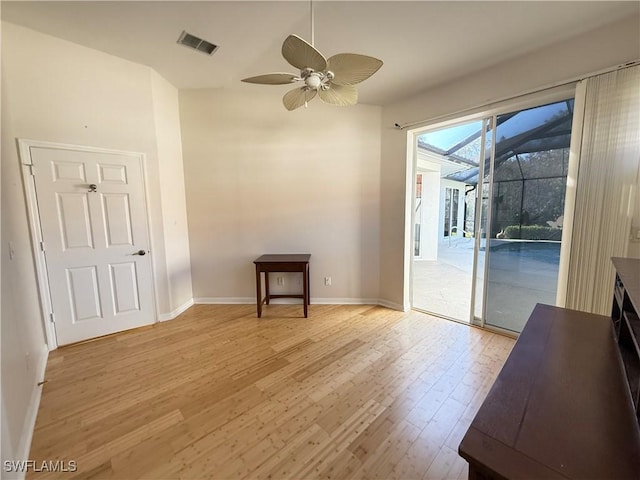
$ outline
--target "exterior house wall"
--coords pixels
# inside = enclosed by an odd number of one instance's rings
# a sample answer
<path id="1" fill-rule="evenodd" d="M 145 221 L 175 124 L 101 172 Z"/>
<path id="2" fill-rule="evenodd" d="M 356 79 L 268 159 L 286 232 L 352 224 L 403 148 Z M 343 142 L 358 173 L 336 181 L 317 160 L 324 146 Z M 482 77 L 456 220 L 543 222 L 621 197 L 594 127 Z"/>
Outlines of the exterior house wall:
<path id="1" fill-rule="evenodd" d="M 438 247 L 440 232 L 440 213 L 442 209 L 441 196 L 441 186 L 440 169 L 439 165 L 435 165 L 433 169 L 427 170 L 418 170 L 422 175 L 422 195 L 420 212 L 421 216 L 420 221 L 420 259 L 433 261 L 437 260 L 438 254 Z"/>

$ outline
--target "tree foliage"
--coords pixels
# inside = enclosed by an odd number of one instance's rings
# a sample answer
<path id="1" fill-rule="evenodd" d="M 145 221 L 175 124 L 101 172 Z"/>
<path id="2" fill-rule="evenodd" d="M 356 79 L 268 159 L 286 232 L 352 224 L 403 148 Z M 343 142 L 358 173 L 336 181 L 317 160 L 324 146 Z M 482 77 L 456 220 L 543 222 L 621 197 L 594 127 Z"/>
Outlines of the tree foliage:
<path id="1" fill-rule="evenodd" d="M 495 167 L 494 174 L 492 225 L 491 231 L 492 236 L 503 235 L 508 226 L 524 226 L 537 225 L 547 229 L 549 222 L 554 222 L 563 214 L 568 158 L 568 149 L 558 149 L 511 156 Z"/>

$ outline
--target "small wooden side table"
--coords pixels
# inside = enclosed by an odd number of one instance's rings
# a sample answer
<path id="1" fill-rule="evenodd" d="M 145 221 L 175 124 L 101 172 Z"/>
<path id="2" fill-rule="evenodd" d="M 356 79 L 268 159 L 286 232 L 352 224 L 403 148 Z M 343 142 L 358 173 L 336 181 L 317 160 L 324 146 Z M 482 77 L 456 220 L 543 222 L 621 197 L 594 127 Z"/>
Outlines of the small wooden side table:
<path id="1" fill-rule="evenodd" d="M 308 306 L 310 303 L 309 282 L 309 260 L 312 254 L 265 254 L 255 260 L 256 270 L 257 317 L 261 319 L 263 303 L 269 304 L 271 298 L 303 298 L 303 303 L 304 317 L 308 318 Z M 299 272 L 303 274 L 303 294 L 270 294 L 269 289 L 269 272 Z M 265 297 L 262 299 L 261 274 L 265 272 Z"/>

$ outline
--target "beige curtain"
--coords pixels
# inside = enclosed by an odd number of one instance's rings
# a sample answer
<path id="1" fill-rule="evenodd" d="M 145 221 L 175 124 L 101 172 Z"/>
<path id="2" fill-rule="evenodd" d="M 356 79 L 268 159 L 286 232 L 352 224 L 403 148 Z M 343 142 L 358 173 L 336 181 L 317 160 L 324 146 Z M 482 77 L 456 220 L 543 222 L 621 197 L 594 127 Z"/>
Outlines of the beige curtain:
<path id="1" fill-rule="evenodd" d="M 640 65 L 586 79 L 583 123 L 576 192 L 574 217 L 567 282 L 566 307 L 605 315 L 611 314 L 613 284 L 615 272 L 610 259 L 615 256 L 625 257 L 627 251 L 632 217 L 640 196 L 637 191 L 640 160 Z"/>

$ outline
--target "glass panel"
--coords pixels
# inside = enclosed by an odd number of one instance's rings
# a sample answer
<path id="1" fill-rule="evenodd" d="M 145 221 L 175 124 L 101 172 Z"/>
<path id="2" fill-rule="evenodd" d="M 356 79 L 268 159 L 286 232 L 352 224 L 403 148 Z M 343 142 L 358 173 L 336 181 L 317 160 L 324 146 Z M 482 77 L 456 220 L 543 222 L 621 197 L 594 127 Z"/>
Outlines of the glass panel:
<path id="1" fill-rule="evenodd" d="M 509 114 L 497 116 L 495 158 L 493 168 L 490 221 L 487 237 L 489 246 L 485 302 L 485 324 L 517 332 L 521 331 L 536 303 L 555 304 L 564 206 L 572 108 L 573 101 L 569 100 Z"/>
<path id="2" fill-rule="evenodd" d="M 567 123 L 570 128 L 573 106 L 573 99 L 568 100 L 516 112 L 498 116 L 496 134 L 499 140 L 496 146 L 496 159 L 500 156 L 501 147 L 510 147 L 508 140 L 525 134 L 533 135 L 547 127 L 551 130 L 559 124 Z"/>
<path id="3" fill-rule="evenodd" d="M 474 151 L 473 146 L 467 146 L 474 143 L 479 145 L 479 138 L 481 133 L 480 126 L 480 122 L 473 122 L 422 134 L 418 138 L 418 144 L 424 148 L 440 152 L 445 155 L 456 154 L 477 164 L 478 160 L 477 151 Z"/>
<path id="4" fill-rule="evenodd" d="M 479 137 L 482 131 L 482 121 L 469 123 L 426 133 L 418 137 L 417 169 L 421 178 L 421 199 L 416 198 L 416 206 L 420 200 L 420 213 L 416 207 L 416 216 L 420 215 L 419 255 L 414 256 L 412 275 L 412 307 L 467 323 L 471 317 L 471 290 L 473 275 L 476 182 L 481 154 Z"/>

